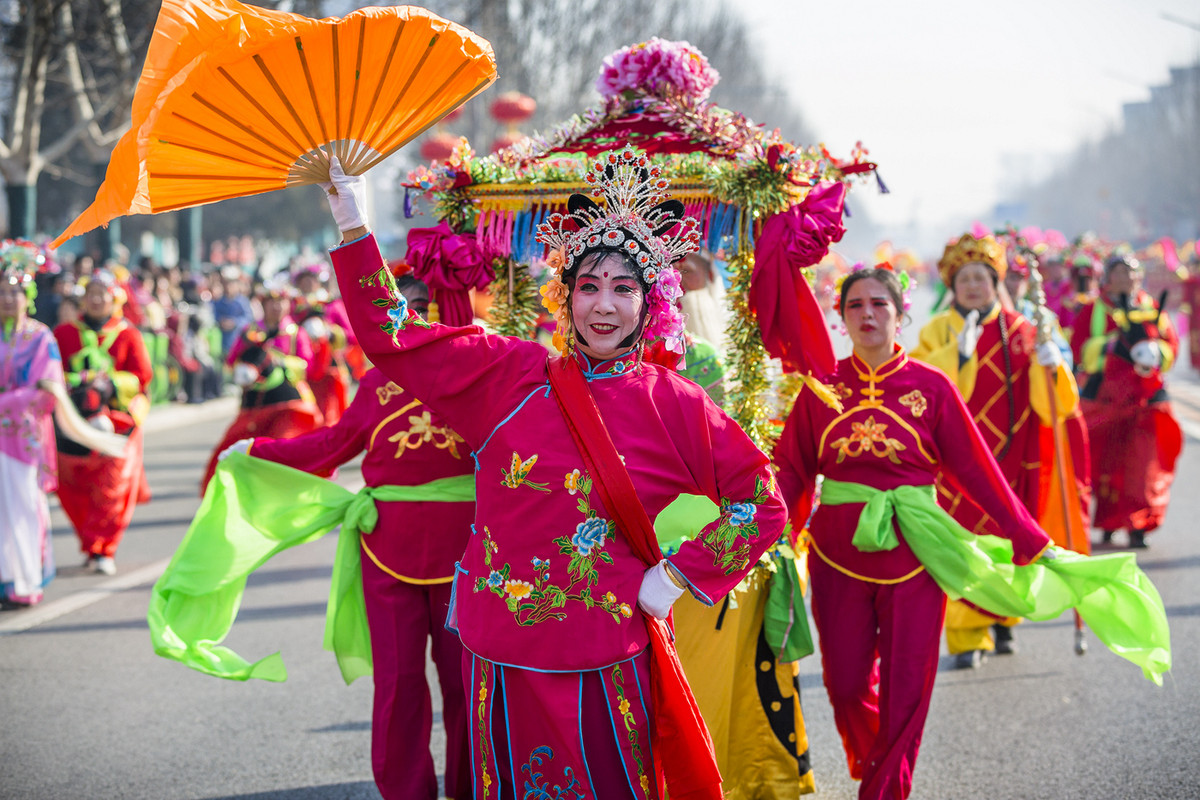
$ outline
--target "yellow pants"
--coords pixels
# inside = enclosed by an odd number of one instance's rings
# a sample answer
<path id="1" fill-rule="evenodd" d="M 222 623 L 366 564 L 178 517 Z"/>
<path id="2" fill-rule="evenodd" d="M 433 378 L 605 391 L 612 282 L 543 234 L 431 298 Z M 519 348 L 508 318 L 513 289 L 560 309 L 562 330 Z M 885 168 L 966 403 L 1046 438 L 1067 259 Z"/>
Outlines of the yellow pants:
<path id="1" fill-rule="evenodd" d="M 1020 618 L 1013 617 L 998 619 L 994 616 L 986 615 L 959 601 L 952 601 L 947 604 L 945 619 L 945 632 L 947 647 L 951 655 L 976 650 L 991 651 L 995 649 L 995 644 L 991 631 L 991 626 L 998 623 L 1012 627 L 1020 622 Z"/>
<path id="2" fill-rule="evenodd" d="M 687 593 L 674 605 L 676 646 L 702 714 L 712 734 L 726 800 L 783 800 L 816 791 L 808 756 L 808 742 L 800 705 L 797 663 L 777 663 L 762 633 L 769 576 L 758 568 L 744 590 L 731 597 L 737 607 L 724 608 L 723 601 L 710 608 L 702 605 Z"/>

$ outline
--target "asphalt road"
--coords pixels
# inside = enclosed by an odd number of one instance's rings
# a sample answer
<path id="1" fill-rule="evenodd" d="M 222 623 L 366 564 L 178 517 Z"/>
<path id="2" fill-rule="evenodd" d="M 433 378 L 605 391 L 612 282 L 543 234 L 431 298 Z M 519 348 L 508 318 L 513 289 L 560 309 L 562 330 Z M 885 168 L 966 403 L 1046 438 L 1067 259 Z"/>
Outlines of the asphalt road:
<path id="1" fill-rule="evenodd" d="M 28 800 L 155 800 L 376 798 L 369 762 L 370 680 L 345 687 L 331 655 L 321 649 L 323 613 L 335 543 L 332 537 L 283 554 L 251 580 L 238 622 L 226 643 L 248 658 L 281 651 L 291 674 L 286 684 L 228 682 L 205 676 L 153 655 L 145 622 L 150 587 L 179 542 L 198 504 L 197 483 L 206 457 L 232 413 L 232 403 L 222 400 L 204 407 L 158 410 L 147 429 L 147 466 L 155 500 L 140 508 L 117 557 L 119 575 L 110 578 L 82 572 L 74 535 L 57 507 L 52 514 L 59 573 L 40 607 L 0 614 L 0 798 Z M 1175 668 L 1160 689 L 1095 641 L 1084 658 L 1073 654 L 1071 617 L 1019 626 L 1019 655 L 994 658 L 978 671 L 952 671 L 944 656 L 915 779 L 914 798 L 1122 798 L 1156 800 L 1200 797 L 1200 543 L 1195 523 L 1200 512 L 1200 381 L 1181 364 L 1171 383 L 1189 433 L 1166 523 L 1138 558 L 1162 594 L 1171 621 Z M 818 655 L 801 662 L 802 696 L 820 799 L 855 797 L 822 686 Z M 353 485 L 357 471 L 347 469 L 340 480 Z"/>

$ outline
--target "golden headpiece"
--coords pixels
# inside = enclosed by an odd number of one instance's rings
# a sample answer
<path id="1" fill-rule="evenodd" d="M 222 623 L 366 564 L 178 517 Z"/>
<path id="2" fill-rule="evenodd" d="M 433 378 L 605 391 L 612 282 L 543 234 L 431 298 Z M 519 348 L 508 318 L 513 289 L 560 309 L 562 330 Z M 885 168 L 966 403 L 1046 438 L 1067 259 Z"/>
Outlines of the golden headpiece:
<path id="1" fill-rule="evenodd" d="M 938 264 L 939 270 L 943 283 L 948 287 L 952 287 L 954 275 L 964 266 L 970 263 L 981 263 L 992 268 L 996 272 L 998 280 L 1002 280 L 1007 270 L 1007 260 L 1005 247 L 990 234 L 977 238 L 970 233 L 965 233 L 960 238 L 947 244 L 943 255 Z"/>

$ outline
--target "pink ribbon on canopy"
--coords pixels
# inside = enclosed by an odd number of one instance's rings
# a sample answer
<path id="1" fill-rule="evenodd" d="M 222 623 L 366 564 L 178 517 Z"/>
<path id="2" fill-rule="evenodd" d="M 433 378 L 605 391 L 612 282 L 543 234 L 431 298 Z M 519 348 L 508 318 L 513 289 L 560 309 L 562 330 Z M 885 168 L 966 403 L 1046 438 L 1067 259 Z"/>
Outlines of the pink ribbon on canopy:
<path id="1" fill-rule="evenodd" d="M 751 310 L 756 314 L 764 346 L 770 356 L 781 359 L 785 371 L 826 375 L 834 369 L 836 361 L 824 313 L 801 270 L 818 263 L 826 254 L 831 243 L 839 241 L 845 231 L 842 220 L 846 188 L 841 182 L 826 182 L 814 187 L 802 202 L 770 218 L 764 223 L 755 248 L 755 264 L 747 299 Z"/>
<path id="2" fill-rule="evenodd" d="M 431 291 L 431 299 L 438 303 L 439 322 L 453 326 L 471 325 L 473 318 L 469 289 L 484 290 L 494 278 L 491 262 L 485 255 L 477 238 L 473 236 L 455 234 L 445 221 L 434 227 L 412 229 L 408 235 L 408 245 L 405 261 L 413 267 L 413 276 L 427 283 Z"/>

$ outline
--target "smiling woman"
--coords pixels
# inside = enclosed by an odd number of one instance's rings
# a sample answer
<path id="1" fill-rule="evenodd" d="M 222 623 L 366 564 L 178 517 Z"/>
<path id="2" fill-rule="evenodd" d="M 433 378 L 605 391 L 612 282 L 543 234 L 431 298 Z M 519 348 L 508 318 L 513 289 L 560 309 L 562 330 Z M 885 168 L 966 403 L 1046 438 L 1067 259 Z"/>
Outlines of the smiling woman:
<path id="1" fill-rule="evenodd" d="M 582 260 L 573 277 L 567 277 L 568 286 L 573 284 L 570 307 L 579 348 L 590 357 L 604 361 L 628 350 L 639 338 L 645 322 L 645 293 L 628 258 L 617 252 L 600 251 Z"/>
<path id="2" fill-rule="evenodd" d="M 602 205 L 582 195 L 571 196 L 567 214 L 552 214 L 538 232 L 554 274 L 542 291 L 544 304 L 556 318 L 559 359 L 534 342 L 424 322 L 399 308 L 374 242 L 354 206 L 359 179 L 341 176 L 335 164 L 331 203 L 345 242 L 331 254 L 360 343 L 381 371 L 418 395 L 461 434 L 475 455 L 475 531 L 460 562 L 447 622 L 464 645 L 463 675 L 470 700 L 471 774 L 477 797 L 504 797 L 541 779 L 568 787 L 574 798 L 660 798 L 665 781 L 672 796 L 718 799 L 722 794 L 711 742 L 661 623 L 684 591 L 709 606 L 734 587 L 782 532 L 784 514 L 767 458 L 698 386 L 671 370 L 642 358 L 644 344 L 661 336 L 670 349 L 683 348 L 676 260 L 697 248 L 696 224 L 666 192 L 667 183 L 644 155 L 629 148 L 599 155 L 587 178 Z M 704 495 L 720 507 L 719 517 L 667 559 L 663 558 L 649 522 L 681 494 Z M 656 727 L 674 735 L 652 740 Z"/>

